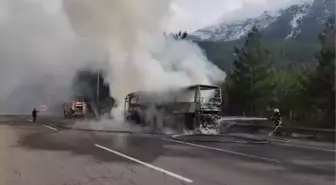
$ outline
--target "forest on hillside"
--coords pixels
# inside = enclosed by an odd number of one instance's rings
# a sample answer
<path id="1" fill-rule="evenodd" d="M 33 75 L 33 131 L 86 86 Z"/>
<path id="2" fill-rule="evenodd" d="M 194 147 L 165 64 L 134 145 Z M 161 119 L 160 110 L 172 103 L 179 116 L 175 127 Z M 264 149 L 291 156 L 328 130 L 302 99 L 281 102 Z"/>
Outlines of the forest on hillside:
<path id="1" fill-rule="evenodd" d="M 269 47 L 268 43 L 263 42 L 262 35 L 257 26 L 254 26 L 250 31 L 246 39 L 241 46 L 233 46 L 233 51 L 230 55 L 223 52 L 222 56 L 228 56 L 232 57 L 232 65 L 222 66 L 228 75 L 223 86 L 223 94 L 224 98 L 223 111 L 223 115 L 231 115 L 264 116 L 270 113 L 273 108 L 278 108 L 288 124 L 299 126 L 326 128 L 335 128 L 335 24 L 334 19 L 330 19 L 326 22 L 324 31 L 316 36 L 320 42 L 315 46 L 311 46 L 312 50 L 306 48 L 288 47 L 285 53 L 289 55 L 290 52 L 307 61 L 304 66 L 289 62 L 285 65 L 280 63 L 283 59 L 281 55 L 285 51 L 277 51 L 276 48 Z"/>
<path id="2" fill-rule="evenodd" d="M 277 41 L 277 42 L 265 40 L 261 37 L 264 46 L 268 47 L 274 56 L 275 61 L 275 65 L 281 67 L 285 67 L 289 65 L 294 65 L 307 66 L 311 65 L 311 64 L 316 52 L 320 49 L 320 43 L 306 43 L 298 41 L 293 40 Z M 236 40 L 234 41 L 221 42 L 205 41 L 195 42 L 203 49 L 208 59 L 219 67 L 224 70 L 230 70 L 233 66 L 234 56 L 234 52 L 233 48 L 236 46 L 242 47 L 244 44 L 244 40 Z"/>

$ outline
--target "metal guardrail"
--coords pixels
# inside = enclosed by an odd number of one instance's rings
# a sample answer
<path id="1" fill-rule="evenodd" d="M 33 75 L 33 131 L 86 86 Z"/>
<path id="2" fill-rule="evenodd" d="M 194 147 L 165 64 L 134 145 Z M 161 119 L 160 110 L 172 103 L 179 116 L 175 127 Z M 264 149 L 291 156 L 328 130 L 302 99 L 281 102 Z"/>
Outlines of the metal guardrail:
<path id="1" fill-rule="evenodd" d="M 285 133 L 289 135 L 294 134 L 292 133 L 300 134 L 304 134 L 309 135 L 306 137 L 315 138 L 322 138 L 330 140 L 335 140 L 336 130 L 332 129 L 324 129 L 312 128 L 296 127 L 282 126 L 284 127 L 280 127 L 278 131 L 281 132 Z M 256 124 L 240 123 L 236 123 L 232 126 L 237 128 L 237 127 L 254 129 L 258 130 L 259 129 L 264 129 L 271 130 L 275 128 L 277 126 L 266 125 Z"/>

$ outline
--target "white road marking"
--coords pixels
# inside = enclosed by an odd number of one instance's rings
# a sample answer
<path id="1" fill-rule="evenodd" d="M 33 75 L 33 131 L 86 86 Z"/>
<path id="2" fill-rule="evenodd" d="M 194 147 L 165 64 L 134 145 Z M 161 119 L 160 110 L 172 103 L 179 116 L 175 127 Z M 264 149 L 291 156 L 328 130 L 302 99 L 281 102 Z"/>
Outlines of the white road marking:
<path id="1" fill-rule="evenodd" d="M 153 169 L 166 174 L 170 176 L 174 177 L 188 183 L 192 183 L 193 182 L 192 180 L 181 176 L 158 167 L 144 162 L 134 158 L 121 153 L 105 147 L 97 144 L 94 144 L 95 146 L 110 152 L 120 156 L 126 158 L 130 160 L 138 163 Z"/>
<path id="2" fill-rule="evenodd" d="M 336 153 L 336 150 L 328 149 L 318 148 L 306 146 L 295 145 L 287 144 L 277 143 L 273 143 L 276 145 L 288 146 L 293 147 L 304 148 L 306 149 L 317 150 L 329 152 L 333 152 Z"/>
<path id="3" fill-rule="evenodd" d="M 179 134 L 171 136 L 174 138 L 177 138 L 181 136 L 185 136 L 192 135 L 194 133 L 190 133 L 186 134 Z"/>
<path id="4" fill-rule="evenodd" d="M 53 130 L 57 131 L 57 129 L 49 126 L 47 125 L 43 125 L 46 127 Z"/>
<path id="5" fill-rule="evenodd" d="M 186 142 L 178 141 L 170 139 L 167 139 L 163 138 L 163 140 L 174 142 L 178 143 L 192 146 L 201 148 L 213 150 L 222 152 L 229 153 L 242 156 L 256 159 L 263 160 L 267 161 L 272 162 L 280 163 L 280 161 L 275 159 L 261 157 L 253 155 L 237 152 L 236 151 L 226 150 L 218 148 L 211 147 L 197 144 L 190 143 Z"/>
<path id="6" fill-rule="evenodd" d="M 28 121 L 32 121 L 34 120 L 28 119 Z"/>

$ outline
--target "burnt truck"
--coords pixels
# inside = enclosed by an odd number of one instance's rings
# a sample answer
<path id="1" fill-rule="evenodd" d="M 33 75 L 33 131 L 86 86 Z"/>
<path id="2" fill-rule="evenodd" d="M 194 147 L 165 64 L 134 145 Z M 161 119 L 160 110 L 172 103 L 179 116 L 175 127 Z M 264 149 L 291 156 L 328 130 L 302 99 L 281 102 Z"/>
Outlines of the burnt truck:
<path id="1" fill-rule="evenodd" d="M 125 98 L 124 107 L 124 118 L 136 124 L 144 125 L 151 124 L 155 126 L 159 124 L 165 126 L 172 127 L 179 130 L 183 128 L 193 130 L 201 126 L 206 127 L 210 125 L 215 125 L 219 120 L 221 116 L 221 110 L 222 104 L 221 91 L 220 87 L 211 85 L 194 85 L 187 87 L 173 90 L 156 92 L 141 91 L 128 94 Z"/>

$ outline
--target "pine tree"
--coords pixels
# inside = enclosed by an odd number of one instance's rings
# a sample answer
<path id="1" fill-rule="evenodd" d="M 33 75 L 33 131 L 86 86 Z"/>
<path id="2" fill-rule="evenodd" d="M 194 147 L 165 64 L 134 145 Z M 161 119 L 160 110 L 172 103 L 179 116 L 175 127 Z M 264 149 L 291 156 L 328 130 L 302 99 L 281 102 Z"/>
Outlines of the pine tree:
<path id="1" fill-rule="evenodd" d="M 288 67 L 277 69 L 275 73 L 274 79 L 276 83 L 276 87 L 274 91 L 276 100 L 275 105 L 281 110 L 281 114 L 285 117 L 293 119 L 288 121 L 294 121 L 294 122 L 298 121 L 300 115 L 305 109 L 305 105 L 301 102 L 305 102 L 305 97 L 302 96 L 304 91 L 303 83 L 302 82 L 306 80 L 305 70 L 297 66 L 288 66 Z M 289 123 L 287 121 L 286 126 Z"/>
<path id="2" fill-rule="evenodd" d="M 185 39 L 188 35 L 186 31 L 183 32 L 183 34 L 180 30 L 177 34 L 173 34 L 174 38 L 178 40 L 180 40 Z"/>
<path id="3" fill-rule="evenodd" d="M 320 127 L 335 127 L 335 24 L 334 19 L 330 18 L 325 25 L 326 26 L 322 33 L 319 35 L 319 39 L 321 47 L 321 49 L 316 56 L 317 66 L 314 72 L 310 76 L 307 87 L 309 101 L 308 101 L 311 106 L 311 110 L 319 116 L 318 122 Z"/>
<path id="4" fill-rule="evenodd" d="M 261 39 L 262 35 L 261 34 L 255 25 L 248 34 L 248 36 L 244 44 L 243 48 L 239 48 L 235 47 L 234 54 L 236 58 L 234 61 L 234 68 L 229 75 L 228 82 L 228 86 L 229 102 L 231 109 L 234 109 L 235 113 L 242 112 L 249 114 L 254 115 L 266 107 L 271 100 L 272 95 L 272 91 L 274 87 L 271 73 L 272 72 L 271 65 L 272 65 L 271 52 L 262 46 Z"/>

